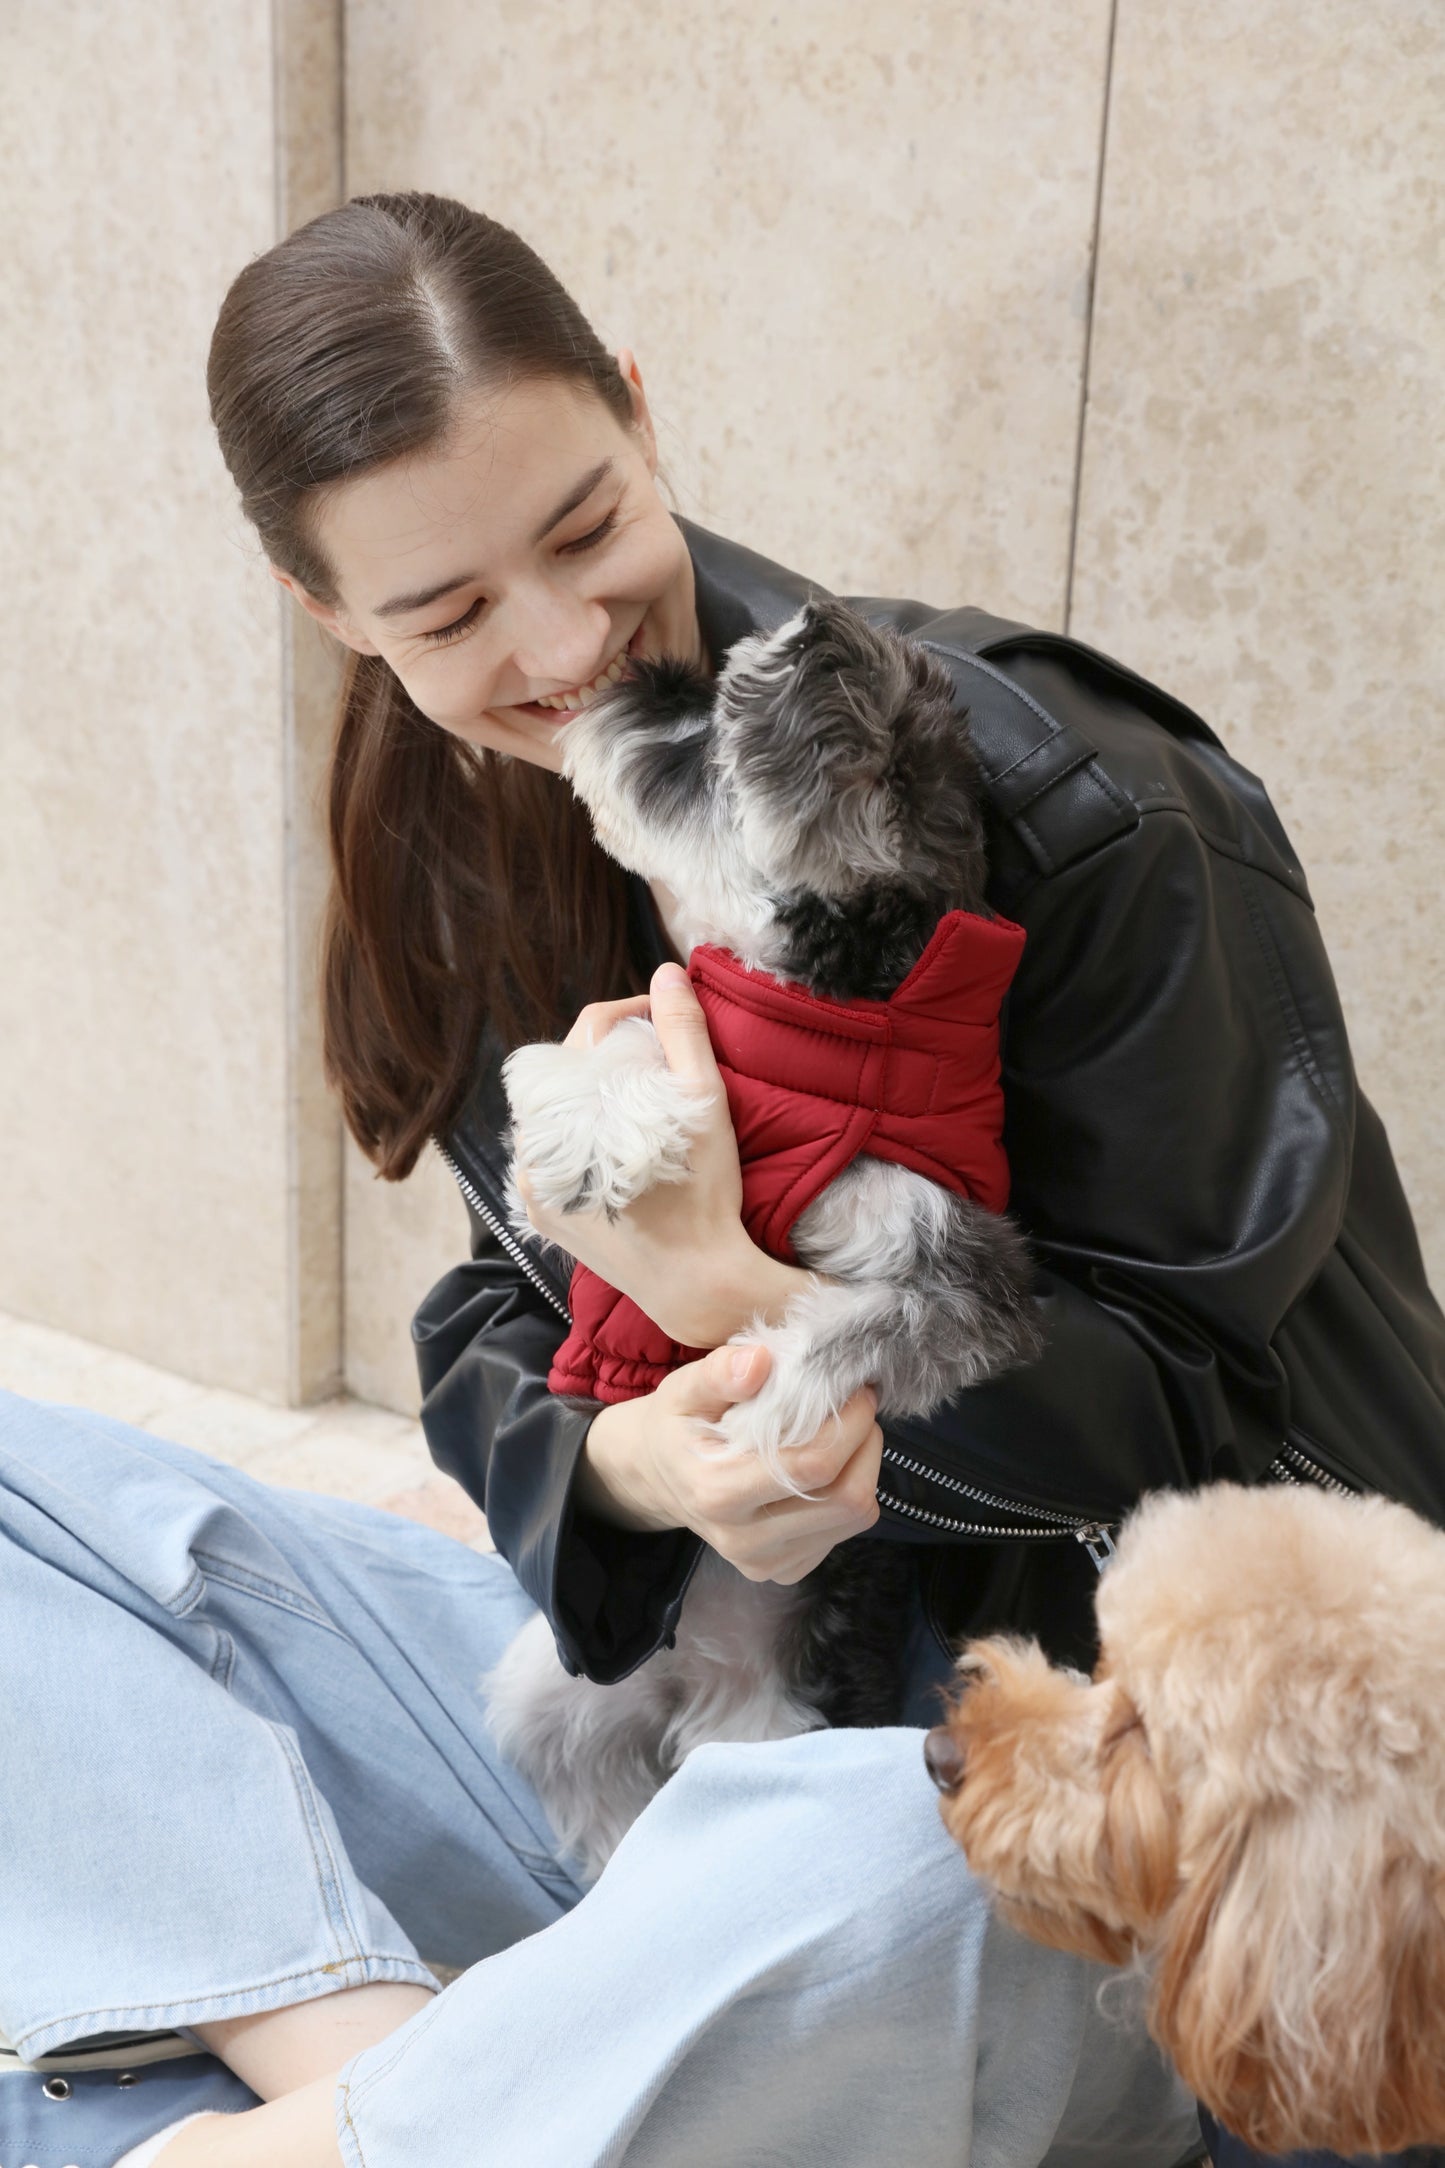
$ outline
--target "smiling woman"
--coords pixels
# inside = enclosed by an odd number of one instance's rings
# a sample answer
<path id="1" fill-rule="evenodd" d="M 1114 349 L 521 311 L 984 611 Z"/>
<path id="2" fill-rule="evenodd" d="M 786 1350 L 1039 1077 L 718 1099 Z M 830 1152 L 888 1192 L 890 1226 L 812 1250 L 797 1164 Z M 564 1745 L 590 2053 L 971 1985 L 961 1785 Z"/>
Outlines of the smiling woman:
<path id="1" fill-rule="evenodd" d="M 323 494 L 312 521 L 316 544 L 338 571 L 334 603 L 313 597 L 296 577 L 278 568 L 275 574 L 318 619 L 357 653 L 383 657 L 421 714 L 468 743 L 560 769 L 559 717 L 576 712 L 625 669 L 628 654 L 676 653 L 700 660 L 690 555 L 655 486 L 655 439 L 636 362 L 624 352 L 618 364 L 631 399 L 631 419 L 620 428 L 609 406 L 554 380 L 464 394 L 445 440 Z M 412 589 L 387 595 L 386 583 L 402 564 L 416 572 Z"/>
<path id="2" fill-rule="evenodd" d="M 688 547 L 656 489 L 656 440 L 639 369 L 631 353 L 609 354 L 545 264 L 508 228 L 445 198 L 361 198 L 310 223 L 242 272 L 227 295 L 213 337 L 207 383 L 221 448 L 277 578 L 352 651 L 331 774 L 330 819 L 334 879 L 325 947 L 327 1066 L 356 1136 L 387 1178 L 405 1177 L 429 1134 L 447 1129 L 466 1090 L 484 1019 L 509 1043 L 562 1030 L 586 995 L 640 992 L 628 953 L 626 879 L 596 847 L 582 808 L 552 782 L 566 720 L 635 655 L 683 654 L 702 663 Z"/>

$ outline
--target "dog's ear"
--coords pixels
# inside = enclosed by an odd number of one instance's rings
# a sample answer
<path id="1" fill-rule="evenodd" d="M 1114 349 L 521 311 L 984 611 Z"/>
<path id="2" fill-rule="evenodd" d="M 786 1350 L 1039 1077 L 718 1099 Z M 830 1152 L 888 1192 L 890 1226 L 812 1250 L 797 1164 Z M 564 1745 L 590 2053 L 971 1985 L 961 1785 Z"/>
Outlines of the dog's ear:
<path id="1" fill-rule="evenodd" d="M 1244 2142 L 1270 2155 L 1319 2148 L 1342 2154 L 1383 2153 L 1445 2141 L 1445 1881 L 1416 1854 L 1383 1840 L 1366 1799 L 1341 1807 L 1330 1800 L 1237 1813 L 1191 1864 L 1166 1921 L 1151 2006 L 1151 2029 L 1199 2100 Z"/>
<path id="2" fill-rule="evenodd" d="M 1111 1963 L 1126 1963 L 1147 1940 L 1173 1892 L 1176 1860 L 1174 1812 L 1159 1780 L 1137 1710 L 1116 1681 L 1089 1681 L 1051 1667 L 1037 1648 L 995 1639 L 972 1645 L 961 1668 L 965 1687 L 947 1721 L 964 1775 L 943 1805 L 945 1820 L 977 1873 L 994 1886 L 1001 1911 L 1019 1931 L 1050 1946 Z"/>
<path id="3" fill-rule="evenodd" d="M 1003 1905 L 1013 1924 L 1036 1939 L 1112 1964 L 1126 1964 L 1149 1940 L 1174 1891 L 1177 1873 L 1175 1816 L 1152 1760 L 1142 1718 L 1119 1686 L 1101 1682 L 1088 1690 L 1106 1702 L 1092 1768 L 1062 1770 L 1061 1778 L 1083 1783 L 1083 1795 L 1069 1809 L 1067 1789 L 1061 1792 L 1061 1835 L 1049 1880 L 1027 1893 L 1028 1902 Z"/>
<path id="4" fill-rule="evenodd" d="M 1173 1895 L 1177 1880 L 1177 1834 L 1175 1813 L 1155 1767 L 1142 1717 L 1122 1688 L 1114 1686 L 1115 1707 L 1100 1746 L 1100 1781 L 1105 1802 L 1098 1868 L 1100 1884 L 1111 1892 L 1114 1911 L 1133 1941 L 1146 1943 Z"/>
<path id="5" fill-rule="evenodd" d="M 954 892 L 975 879 L 981 897 L 984 867 L 980 777 L 947 671 L 928 651 L 831 598 L 812 601 L 777 633 L 738 643 L 718 683 L 717 754 L 729 776 L 746 847 L 759 871 L 782 890 L 839 898 L 877 882 Z M 949 899 L 970 907 L 973 896 L 950 893 Z"/>

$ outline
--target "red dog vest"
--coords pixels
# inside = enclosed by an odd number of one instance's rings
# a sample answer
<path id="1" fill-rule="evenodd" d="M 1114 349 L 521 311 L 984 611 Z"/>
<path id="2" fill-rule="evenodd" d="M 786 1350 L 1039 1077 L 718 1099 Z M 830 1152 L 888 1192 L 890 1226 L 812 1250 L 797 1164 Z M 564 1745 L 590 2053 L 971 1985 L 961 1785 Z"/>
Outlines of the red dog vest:
<path id="1" fill-rule="evenodd" d="M 790 1230 L 805 1209 L 860 1152 L 904 1165 L 997 1212 L 1009 1196 L 999 1065 L 999 1014 L 1022 953 L 1025 932 L 1010 921 L 955 911 L 943 917 L 914 968 L 886 1001 L 831 1002 L 744 966 L 725 950 L 703 945 L 693 951 L 688 974 L 704 1011 L 738 1139 L 743 1181 L 743 1221 L 754 1243 L 793 1264 Z M 614 1403 L 653 1390 L 670 1370 L 702 1353 L 672 1341 L 628 1298 L 579 1263 L 570 1282 L 573 1326 L 548 1375 L 550 1390 Z"/>

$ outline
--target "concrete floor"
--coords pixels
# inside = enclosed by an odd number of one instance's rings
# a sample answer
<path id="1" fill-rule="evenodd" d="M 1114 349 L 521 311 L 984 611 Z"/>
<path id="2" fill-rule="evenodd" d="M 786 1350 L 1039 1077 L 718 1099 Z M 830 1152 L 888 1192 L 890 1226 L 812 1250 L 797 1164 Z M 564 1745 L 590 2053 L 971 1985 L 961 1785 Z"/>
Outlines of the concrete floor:
<path id="1" fill-rule="evenodd" d="M 418 1422 L 346 1397 L 298 1409 L 279 1408 L 222 1389 L 210 1388 L 44 1326 L 0 1314 L 0 1387 L 31 1397 L 82 1406 L 209 1454 L 267 1482 L 358 1500 L 428 1524 L 478 1549 L 491 1548 L 482 1514 L 456 1483 L 432 1467 Z"/>

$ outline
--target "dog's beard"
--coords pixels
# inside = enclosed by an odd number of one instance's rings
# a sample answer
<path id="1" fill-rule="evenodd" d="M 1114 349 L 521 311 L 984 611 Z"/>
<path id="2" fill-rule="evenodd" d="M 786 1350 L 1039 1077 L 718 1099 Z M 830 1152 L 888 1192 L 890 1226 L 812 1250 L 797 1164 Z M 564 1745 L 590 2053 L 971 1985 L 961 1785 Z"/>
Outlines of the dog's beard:
<path id="1" fill-rule="evenodd" d="M 718 943 L 764 968 L 774 903 L 744 848 L 727 788 L 717 766 L 711 685 L 706 683 L 707 706 L 670 713 L 653 670 L 636 682 L 626 681 L 571 724 L 565 734 L 563 772 L 589 809 L 598 841 L 617 862 L 646 879 L 664 883 L 677 901 L 677 921 L 684 952 L 704 940 Z"/>

